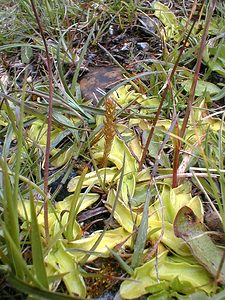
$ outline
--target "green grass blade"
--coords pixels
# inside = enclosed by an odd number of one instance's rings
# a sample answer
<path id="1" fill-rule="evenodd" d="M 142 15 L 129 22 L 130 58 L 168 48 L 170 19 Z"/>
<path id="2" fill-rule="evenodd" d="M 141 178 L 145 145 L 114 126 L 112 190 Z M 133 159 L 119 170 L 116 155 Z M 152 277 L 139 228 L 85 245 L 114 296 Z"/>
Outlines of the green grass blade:
<path id="1" fill-rule="evenodd" d="M 43 288 L 42 286 L 36 279 L 30 271 L 26 263 L 23 258 L 21 251 L 19 250 L 7 229 L 3 224 L 2 226 L 5 238 L 9 247 L 9 248 L 13 254 L 14 265 L 19 268 L 20 272 L 17 277 L 24 279 L 25 277 L 28 282 L 32 282 L 37 286 L 41 288 Z"/>
<path id="2" fill-rule="evenodd" d="M 73 240 L 73 230 L 74 224 L 76 217 L 77 212 L 76 208 L 79 198 L 79 197 L 85 176 L 88 170 L 88 168 L 85 168 L 80 177 L 75 191 L 74 194 L 69 213 L 68 220 L 68 224 L 66 229 L 66 233 L 65 233 L 68 240 Z"/>
<path id="3" fill-rule="evenodd" d="M 120 265 L 127 273 L 128 274 L 131 276 L 133 275 L 133 269 L 123 260 L 119 254 L 118 254 L 113 250 L 107 247 L 108 251 L 113 255 Z"/>
<path id="4" fill-rule="evenodd" d="M 11 124 L 11 122 L 8 126 L 7 131 L 5 137 L 5 139 L 3 147 L 3 152 L 2 150 L 3 157 L 8 157 L 11 143 L 12 142 L 13 134 L 13 128 Z"/>
<path id="5" fill-rule="evenodd" d="M 45 194 L 41 188 L 33 182 L 26 177 L 22 176 L 24 175 L 19 175 L 19 179 L 34 189 L 43 197 L 45 196 Z M 8 174 L 11 176 L 14 176 L 14 173 L 9 171 L 8 170 Z M 0 173 L 4 174 L 4 171 L 0 169 Z M 1 162 L 0 165 L 1 167 Z"/>
<path id="6" fill-rule="evenodd" d="M 28 283 L 18 279 L 12 275 L 11 274 L 8 278 L 9 285 L 10 284 L 18 290 L 29 295 L 36 297 L 35 299 L 44 300 L 67 300 L 82 299 L 76 296 L 72 297 L 67 295 L 54 292 L 50 292 L 33 286 L 29 284 Z"/>
<path id="7" fill-rule="evenodd" d="M 80 70 L 81 65 L 84 59 L 84 57 L 87 51 L 88 47 L 89 44 L 93 34 L 95 27 L 95 23 L 91 30 L 84 45 L 78 61 L 74 75 L 72 81 L 71 90 L 71 94 L 74 95 L 75 95 L 77 83 L 78 78 Z"/>
<path id="8" fill-rule="evenodd" d="M 148 211 L 151 198 L 150 195 L 151 184 L 150 184 L 147 192 L 146 199 L 144 204 L 144 208 L 140 225 L 138 229 L 137 237 L 135 243 L 134 248 L 134 252 L 132 256 L 132 258 L 131 267 L 134 268 L 138 267 L 141 263 L 143 258 L 143 254 L 147 237 L 148 221 Z"/>
<path id="9" fill-rule="evenodd" d="M 5 160 L 3 160 L 0 156 L 0 167 L 2 168 L 3 176 L 3 203 L 4 213 L 3 211 L 4 219 L 4 223 L 5 227 L 13 241 L 15 246 L 18 251 L 20 251 L 19 229 L 17 208 L 15 210 L 17 203 L 16 204 L 13 198 L 12 187 L 12 186 L 8 172 L 8 166 Z M 14 258 L 14 252 L 11 248 L 11 246 L 7 238 L 5 237 L 8 250 L 9 257 L 12 269 L 15 271 L 18 276 L 23 276 L 19 266 L 17 264 L 15 259 Z"/>
<path id="10" fill-rule="evenodd" d="M 33 194 L 30 191 L 30 201 L 31 221 L 31 239 L 32 251 L 33 265 L 37 279 L 44 287 L 48 289 L 48 281 L 45 266 L 43 253 L 41 240 L 40 233 L 38 225 L 35 207 Z"/>
<path id="11" fill-rule="evenodd" d="M 24 115 L 24 111 L 25 93 L 27 85 L 27 72 L 26 72 L 23 86 L 21 98 L 20 112 L 19 117 L 18 125 L 18 129 L 15 133 L 17 138 L 17 143 L 16 162 L 15 166 L 14 185 L 13 197 L 14 201 L 14 206 L 17 207 L 17 202 L 19 198 L 19 179 L 21 163 L 22 152 L 23 140 L 23 129 Z M 18 215 L 17 213 L 15 217 L 17 218 L 18 221 Z"/>
<path id="12" fill-rule="evenodd" d="M 57 63 L 59 74 L 60 79 L 63 86 L 65 90 L 66 96 L 71 104 L 71 106 L 77 110 L 78 112 L 82 114 L 82 117 L 81 115 L 78 114 L 79 118 L 83 121 L 83 116 L 88 118 L 91 119 L 92 117 L 86 112 L 82 109 L 80 105 L 78 105 L 78 104 L 74 98 L 66 82 L 65 77 L 63 71 L 60 54 L 60 51 L 61 45 L 65 35 L 74 25 L 72 25 L 64 32 L 59 41 L 57 49 Z"/>

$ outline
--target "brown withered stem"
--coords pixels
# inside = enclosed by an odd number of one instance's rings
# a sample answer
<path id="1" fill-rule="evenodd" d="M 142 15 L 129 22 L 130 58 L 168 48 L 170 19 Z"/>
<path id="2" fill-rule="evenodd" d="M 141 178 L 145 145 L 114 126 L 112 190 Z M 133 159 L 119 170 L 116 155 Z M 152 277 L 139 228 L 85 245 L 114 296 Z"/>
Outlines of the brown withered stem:
<path id="1" fill-rule="evenodd" d="M 104 153 L 102 162 L 102 166 L 105 167 L 106 167 L 108 160 L 109 155 L 111 150 L 113 141 L 115 134 L 115 116 L 116 106 L 114 102 L 111 98 L 107 98 L 105 102 L 105 119 L 103 133 L 105 140 Z"/>

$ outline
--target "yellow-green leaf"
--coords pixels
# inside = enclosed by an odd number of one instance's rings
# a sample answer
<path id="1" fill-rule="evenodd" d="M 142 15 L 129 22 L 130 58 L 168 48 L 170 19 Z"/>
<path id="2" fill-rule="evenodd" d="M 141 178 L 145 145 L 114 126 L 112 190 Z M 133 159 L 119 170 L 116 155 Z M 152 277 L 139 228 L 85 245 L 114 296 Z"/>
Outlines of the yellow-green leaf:
<path id="1" fill-rule="evenodd" d="M 173 189 L 168 185 L 164 185 L 163 190 L 161 195 L 164 207 L 165 221 L 167 221 L 172 224 L 179 209 L 185 205 L 189 206 L 193 208 L 197 216 L 202 220 L 204 212 L 203 207 L 201 201 L 199 197 L 196 197 L 192 198 L 191 193 L 191 184 L 188 180 L 185 183 Z M 158 210 L 159 217 L 161 214 L 161 209 L 159 204 L 159 200 L 154 205 L 156 210 Z"/>
<path id="2" fill-rule="evenodd" d="M 132 280 L 126 280 L 121 284 L 120 289 L 120 294 L 123 299 L 134 299 L 140 297 L 148 292 L 148 290 L 151 286 L 155 286 L 157 284 L 158 280 L 163 281 L 170 282 L 178 278 L 181 283 L 185 282 L 189 284 L 196 289 L 204 291 L 208 293 L 212 292 L 213 288 L 213 281 L 211 277 L 204 269 L 204 268 L 196 263 L 184 261 L 182 257 L 171 256 L 167 256 L 168 252 L 166 251 L 158 255 L 157 266 L 156 270 L 156 259 L 154 258 L 149 261 L 142 266 L 135 269 L 133 276 L 130 278 L 128 278 Z M 184 292 L 182 284 L 180 285 L 176 285 L 177 292 Z M 162 284 L 161 289 L 165 288 Z M 190 292 L 194 292 L 192 289 Z"/>
<path id="3" fill-rule="evenodd" d="M 78 213 L 82 211 L 93 204 L 94 203 L 100 198 L 99 194 L 94 193 L 90 193 L 84 194 L 86 193 L 81 193 L 79 197 L 78 203 L 79 202 L 81 202 L 81 204 L 78 210 Z M 64 211 L 69 211 L 70 207 L 71 209 L 71 204 L 73 196 L 74 195 L 71 195 L 67 197 L 62 201 L 60 201 L 55 204 L 56 210 L 59 214 Z"/>
<path id="4" fill-rule="evenodd" d="M 97 171 L 90 172 L 86 174 L 83 184 L 83 187 L 87 187 L 91 185 L 97 185 L 101 186 L 102 182 L 109 183 L 111 183 L 114 178 L 115 178 L 118 171 L 117 168 L 113 167 L 115 168 L 104 168 L 100 169 L 96 172 Z M 80 176 L 76 176 L 70 180 L 67 187 L 69 192 L 74 192 L 78 183 Z M 99 179 L 100 176 L 101 182 Z"/>
<path id="5" fill-rule="evenodd" d="M 112 249 L 117 245 L 121 243 L 127 239 L 129 235 L 130 234 L 121 227 L 118 228 L 113 230 L 108 230 L 104 235 L 104 236 L 99 244 L 96 248 L 95 250 L 96 252 L 100 252 L 101 254 L 110 255 L 109 249 L 107 248 Z M 96 232 L 91 235 L 91 236 L 87 238 L 83 238 L 79 240 L 74 241 L 67 244 L 68 248 L 76 261 L 80 261 L 85 255 L 85 251 L 90 251 L 91 249 L 99 238 L 101 234 L 101 232 Z M 91 255 L 88 259 L 88 261 L 92 261 L 98 257 L 98 256 Z"/>
<path id="6" fill-rule="evenodd" d="M 121 226 L 126 230 L 131 233 L 133 232 L 135 224 L 134 225 L 134 220 L 136 221 L 136 225 L 139 226 L 140 222 L 140 216 L 135 213 L 136 212 L 131 211 L 127 205 L 122 201 L 119 199 L 117 199 L 116 205 L 114 213 L 114 217 Z M 111 209 L 113 206 L 116 199 L 116 193 L 113 189 L 109 191 L 107 199 L 106 207 L 111 211 Z"/>
<path id="7" fill-rule="evenodd" d="M 207 92 L 212 95 L 218 94 L 220 92 L 220 88 L 216 85 L 212 83 L 204 81 L 199 79 L 197 82 L 197 84 L 195 92 L 195 96 L 203 96 L 205 92 Z M 181 84 L 183 87 L 185 91 L 189 93 L 191 89 L 192 83 L 192 79 L 182 82 Z"/>
<path id="8" fill-rule="evenodd" d="M 125 202 L 129 201 L 128 200 L 128 194 L 131 198 L 132 197 L 134 193 L 136 182 L 135 178 L 137 170 L 137 163 L 135 159 L 130 152 L 128 148 L 124 142 L 116 136 L 115 136 L 113 141 L 111 150 L 109 156 L 109 160 L 115 164 L 119 171 L 120 170 L 122 169 L 124 157 L 125 157 L 124 168 L 124 175 L 121 190 L 122 197 Z M 100 143 L 98 147 L 95 149 L 94 158 L 98 159 L 102 159 L 103 155 L 104 149 L 101 143 Z"/>
<path id="9" fill-rule="evenodd" d="M 160 20 L 164 25 L 164 31 L 166 34 L 166 40 L 168 40 L 172 38 L 176 40 L 180 39 L 179 38 L 179 25 L 177 21 L 176 17 L 172 11 L 165 5 L 161 3 L 158 1 L 157 1 L 153 3 L 153 7 L 155 10 L 154 14 L 155 14 L 156 17 L 160 19 Z"/>
<path id="10" fill-rule="evenodd" d="M 58 241 L 55 246 L 51 249 L 46 258 L 46 263 L 51 266 L 51 268 L 47 268 L 48 274 L 49 275 L 64 274 L 62 280 L 63 280 L 70 295 L 72 295 L 76 294 L 83 298 L 85 298 L 86 294 L 86 287 L 82 276 L 80 272 L 77 264 L 74 260 L 72 255 L 66 251 L 66 250 L 62 242 L 63 241 Z M 54 270 L 54 272 L 51 271 Z"/>

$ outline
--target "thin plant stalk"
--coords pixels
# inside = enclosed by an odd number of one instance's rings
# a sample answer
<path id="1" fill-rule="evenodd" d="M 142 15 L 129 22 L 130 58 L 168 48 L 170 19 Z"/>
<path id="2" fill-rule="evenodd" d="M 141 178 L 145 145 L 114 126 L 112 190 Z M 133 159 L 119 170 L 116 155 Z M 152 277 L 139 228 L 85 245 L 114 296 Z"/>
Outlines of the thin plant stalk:
<path id="1" fill-rule="evenodd" d="M 48 183 L 49 163 L 50 149 L 51 139 L 52 117 L 52 113 L 53 91 L 53 75 L 52 73 L 50 57 L 46 40 L 44 34 L 43 27 L 36 8 L 35 0 L 31 0 L 32 9 L 34 13 L 40 32 L 44 45 L 46 53 L 47 63 L 47 67 L 49 79 L 49 102 L 48 107 L 47 128 L 47 138 L 45 154 L 44 171 L 44 190 L 45 194 L 44 205 L 44 217 L 45 237 L 47 241 L 49 238 L 49 234 L 48 213 Z"/>
<path id="2" fill-rule="evenodd" d="M 147 255 L 148 258 L 150 258 L 152 254 L 156 252 L 158 246 L 163 236 L 164 232 L 164 213 L 162 201 L 156 184 L 155 177 L 157 173 L 157 169 L 160 159 L 160 157 L 164 147 L 168 141 L 170 137 L 170 133 L 173 131 L 174 127 L 177 123 L 177 120 L 178 116 L 175 116 L 163 142 L 161 143 L 157 158 L 153 167 L 145 200 L 143 212 L 140 225 L 138 231 L 136 240 L 134 248 L 134 252 L 132 258 L 131 266 L 134 268 L 138 267 L 143 261 L 144 260 L 146 260 L 146 256 L 144 259 L 143 253 L 144 251 L 147 238 L 148 220 L 148 210 L 151 199 L 151 194 L 152 186 L 154 183 L 156 191 L 158 192 L 158 196 L 161 208 L 162 220 L 162 229 L 159 240 L 158 240 L 153 248 Z"/>
<path id="3" fill-rule="evenodd" d="M 204 27 L 199 49 L 197 58 L 197 62 L 195 70 L 191 88 L 190 93 L 187 104 L 187 107 L 183 121 L 182 128 L 181 126 L 180 136 L 183 137 L 186 130 L 187 125 L 188 121 L 192 108 L 192 104 L 194 99 L 195 93 L 196 88 L 199 76 L 201 64 L 202 64 L 203 55 L 206 44 L 206 39 L 208 35 L 208 31 L 210 23 L 216 3 L 216 0 L 213 0 L 210 5 L 208 11 L 205 23 L 205 27 Z"/>
<path id="4" fill-rule="evenodd" d="M 179 160 L 174 159 L 173 166 L 173 181 L 172 186 L 175 187 L 178 185 L 177 170 L 178 172 L 179 164 Z M 174 158 L 176 158 L 179 153 L 181 145 L 181 140 L 179 139 L 175 139 L 174 142 Z M 178 122 L 177 122 L 175 130 L 176 131 L 176 135 L 179 136 L 179 126 Z"/>
<path id="5" fill-rule="evenodd" d="M 208 10 L 205 25 L 200 43 L 200 45 L 197 58 L 197 62 L 195 70 L 191 88 L 189 97 L 187 102 L 187 106 L 185 114 L 180 132 L 180 137 L 183 138 L 186 130 L 190 114 L 191 114 L 193 101 L 195 97 L 195 92 L 198 80 L 200 69 L 202 63 L 203 55 L 206 43 L 207 36 L 210 23 L 216 4 L 216 0 L 212 0 L 210 4 Z M 181 144 L 179 141 L 179 146 L 175 152 L 174 159 L 174 166 L 178 166 L 179 156 L 180 154 Z M 177 168 L 173 173 L 173 187 L 176 187 L 178 184 L 177 175 L 177 171 L 178 167 Z"/>
<path id="6" fill-rule="evenodd" d="M 222 211 L 220 212 L 222 215 L 223 228 L 225 229 L 225 176 L 223 172 L 219 172 L 220 176 L 219 178 L 220 180 L 221 199 L 222 205 Z M 220 159 L 219 168 L 222 169 L 223 169 L 224 163 L 223 138 L 222 139 L 223 128 L 225 113 L 223 113 L 219 135 L 218 147 L 219 151 L 219 161 Z"/>
<path id="7" fill-rule="evenodd" d="M 167 93 L 170 87 L 170 83 L 175 73 L 184 50 L 185 50 L 188 40 L 193 29 L 194 28 L 195 20 L 194 20 L 190 29 L 186 37 L 173 68 L 169 76 L 168 77 L 166 84 L 166 86 L 163 92 L 160 103 L 154 118 L 152 124 L 146 143 L 140 160 L 139 166 L 139 170 L 140 172 L 142 168 L 148 151 L 148 148 L 152 139 L 155 127 L 160 115 L 163 104 L 166 98 Z"/>

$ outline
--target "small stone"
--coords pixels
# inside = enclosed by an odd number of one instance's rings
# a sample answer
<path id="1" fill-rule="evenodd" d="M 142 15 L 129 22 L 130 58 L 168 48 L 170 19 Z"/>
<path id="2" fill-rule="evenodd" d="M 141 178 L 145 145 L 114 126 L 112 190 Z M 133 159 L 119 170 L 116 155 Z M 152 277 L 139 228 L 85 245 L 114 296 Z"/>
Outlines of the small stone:
<path id="1" fill-rule="evenodd" d="M 90 100 L 95 101 L 96 98 L 99 99 L 103 96 L 102 95 L 99 91 L 100 89 L 106 92 L 125 78 L 122 76 L 122 72 L 120 68 L 113 66 L 106 66 L 104 67 L 90 67 L 88 73 L 84 75 L 80 81 L 80 86 L 82 97 L 86 99 L 86 100 Z"/>
<path id="2" fill-rule="evenodd" d="M 110 25 L 109 28 L 109 34 L 112 36 L 114 34 L 114 30 L 113 25 Z"/>
<path id="3" fill-rule="evenodd" d="M 30 77 L 27 77 L 27 83 L 32 83 L 33 79 L 32 80 L 32 76 L 28 76 Z"/>
<path id="4" fill-rule="evenodd" d="M 143 50 L 141 51 L 147 52 L 150 48 L 148 43 L 146 42 L 138 42 L 137 45 L 137 49 L 139 50 Z"/>
<path id="5" fill-rule="evenodd" d="M 123 51 L 128 51 L 130 49 L 131 43 L 132 42 L 125 42 L 123 46 L 120 50 Z"/>

